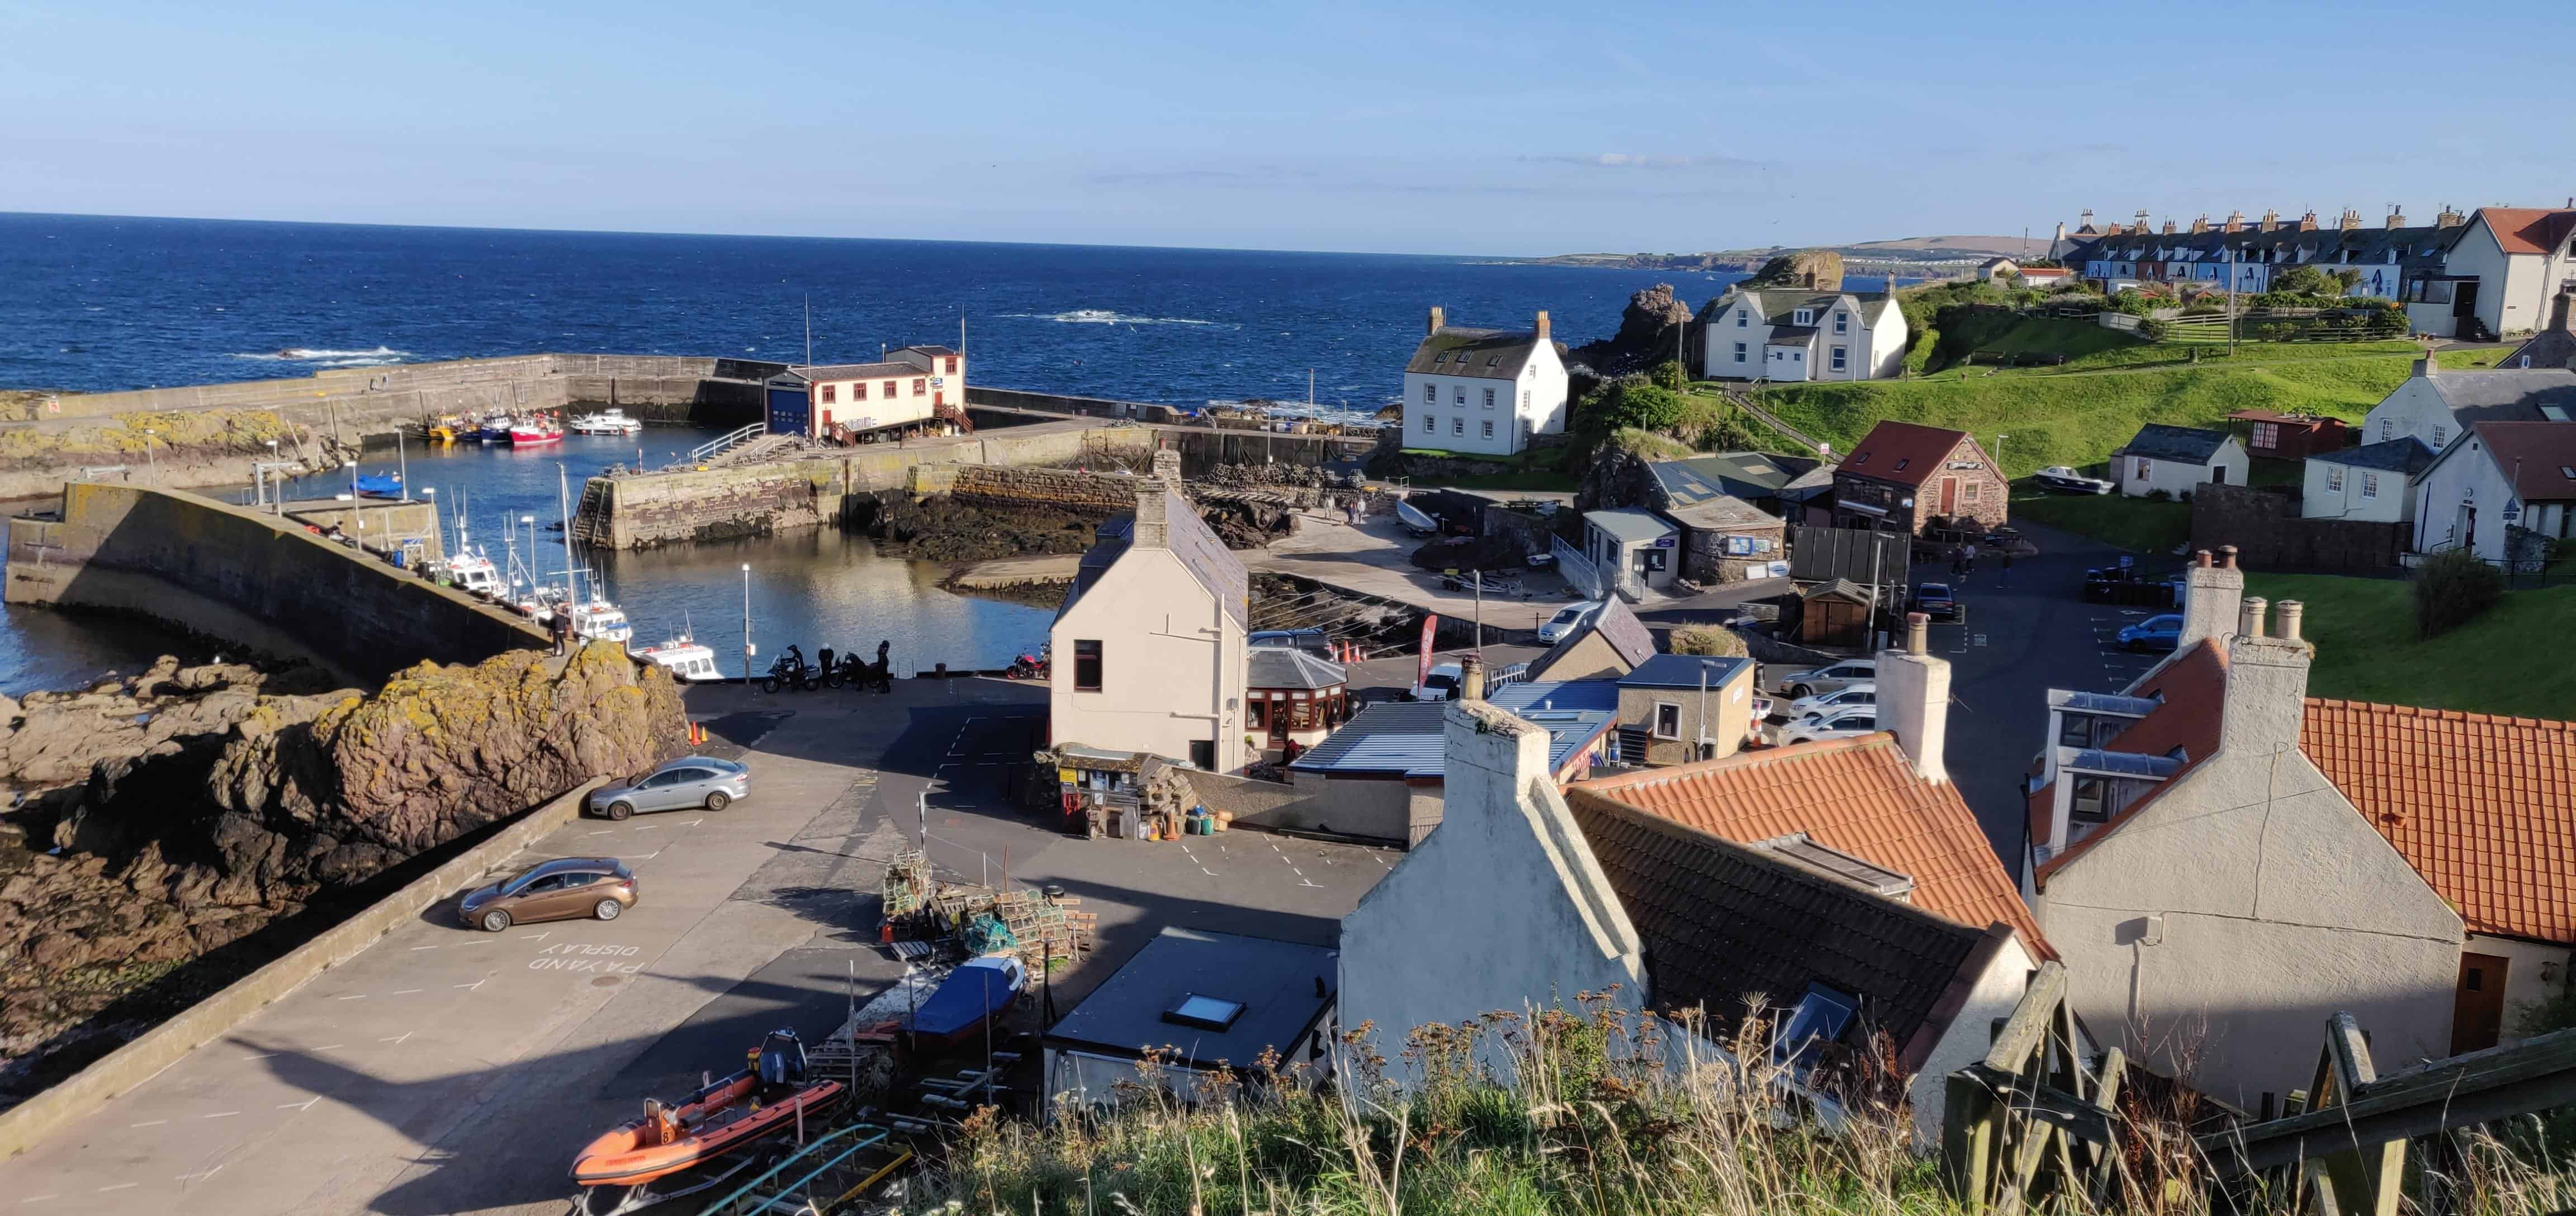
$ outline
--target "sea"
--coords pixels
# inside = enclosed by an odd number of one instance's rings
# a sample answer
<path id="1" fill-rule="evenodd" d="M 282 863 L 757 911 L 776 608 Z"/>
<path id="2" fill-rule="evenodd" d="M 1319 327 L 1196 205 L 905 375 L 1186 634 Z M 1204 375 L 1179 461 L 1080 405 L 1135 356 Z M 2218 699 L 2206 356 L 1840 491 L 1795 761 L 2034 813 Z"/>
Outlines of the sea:
<path id="1" fill-rule="evenodd" d="M 906 343 L 964 344 L 977 384 L 1189 406 L 1267 398 L 1365 414 L 1394 399 L 1403 362 L 1436 304 L 1454 324 L 1525 328 L 1545 309 L 1560 340 L 1576 344 L 1611 333 L 1635 290 L 1668 282 L 1695 308 L 1741 275 L 1558 266 L 1494 257 L 539 231 L 0 214 L 0 388 L 96 391 L 305 375 L 318 370 L 557 350 L 857 362 Z M 557 532 L 556 486 L 641 453 L 655 464 L 703 439 L 685 428 L 652 428 L 635 440 L 568 438 L 562 447 L 533 453 L 473 448 L 370 454 L 369 473 L 403 466 L 499 558 L 505 522 L 528 516 L 539 524 L 530 567 L 595 569 L 638 622 L 638 644 L 689 629 L 723 655 L 739 657 L 748 580 L 750 632 L 765 657 L 788 642 L 868 649 L 892 640 L 899 666 L 997 666 L 1044 640 L 1046 609 L 940 591 L 936 566 L 878 557 L 865 540 L 831 531 L 638 554 L 567 555 Z M 0 623 L 0 693 L 75 686 L 167 652 L 203 658 L 208 645 L 135 624 L 11 606 Z"/>

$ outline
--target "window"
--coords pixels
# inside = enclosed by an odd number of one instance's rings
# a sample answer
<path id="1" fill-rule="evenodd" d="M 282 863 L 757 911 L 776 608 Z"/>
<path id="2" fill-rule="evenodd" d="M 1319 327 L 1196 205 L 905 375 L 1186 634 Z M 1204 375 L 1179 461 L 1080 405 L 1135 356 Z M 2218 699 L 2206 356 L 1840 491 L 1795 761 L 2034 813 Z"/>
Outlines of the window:
<path id="1" fill-rule="evenodd" d="M 926 378 L 915 378 L 912 383 L 912 395 L 917 396 L 922 395 L 926 392 L 927 386 Z"/>
<path id="2" fill-rule="evenodd" d="M 1747 362 L 1747 343 L 1737 341 L 1734 345 L 1734 362 L 1741 364 Z"/>
<path id="3" fill-rule="evenodd" d="M 1891 472 L 1902 472 L 1910 463 L 1910 457 L 1905 457 L 1899 459 L 1891 469 Z"/>
<path id="4" fill-rule="evenodd" d="M 1436 404 L 1437 398 L 1437 385 L 1426 382 L 1423 386 L 1423 399 L 1426 404 Z"/>
<path id="5" fill-rule="evenodd" d="M 944 364 L 944 374 L 949 375 L 958 374 L 959 360 L 956 356 L 946 357 Z"/>
<path id="6" fill-rule="evenodd" d="M 1801 326 L 1813 325 L 1814 312 L 1810 309 L 1796 309 L 1793 315 L 1794 324 Z"/>
<path id="7" fill-rule="evenodd" d="M 1856 998 L 1821 984 L 1811 983 L 1806 994 L 1780 1024 L 1781 1030 L 1773 1050 L 1776 1063 L 1810 1066 L 1823 1045 L 1837 1041 L 1854 1018 L 1857 1006 Z"/>
<path id="8" fill-rule="evenodd" d="M 1742 309 L 1735 310 L 1737 328 L 1749 328 L 1749 311 Z"/>
<path id="9" fill-rule="evenodd" d="M 1492 420 L 1488 419 L 1481 422 L 1481 438 L 1492 439 L 1495 433 L 1495 426 Z"/>
<path id="10" fill-rule="evenodd" d="M 2343 467 L 2338 465 L 2326 465 L 2326 487 L 2329 492 L 2338 493 L 2343 492 L 2345 479 Z"/>
<path id="11" fill-rule="evenodd" d="M 836 386 L 832 384 L 823 384 L 821 388 L 820 400 L 824 403 L 833 403 L 835 399 Z"/>
<path id="12" fill-rule="evenodd" d="M 2091 747 L 2091 727 L 2094 720 L 2088 716 L 2070 713 L 2061 715 L 2061 723 L 2058 741 L 2059 746 L 2083 749 Z"/>
<path id="13" fill-rule="evenodd" d="M 1453 435 L 1458 435 L 1463 436 L 1465 432 L 1464 427 L 1466 419 L 1462 416 L 1453 419 Z"/>
<path id="14" fill-rule="evenodd" d="M 852 401 L 863 401 L 868 399 L 868 392 L 869 386 L 867 382 L 857 382 L 852 385 Z"/>
<path id="15" fill-rule="evenodd" d="M 1657 702 L 1655 706 L 1652 730 L 1654 737 L 1667 740 L 1679 738 L 1679 706 L 1674 703 Z"/>
<path id="16" fill-rule="evenodd" d="M 1482 392 L 1481 404 L 1484 409 L 1490 410 L 1495 407 L 1496 399 L 1496 391 L 1492 388 L 1484 388 Z"/>
<path id="17" fill-rule="evenodd" d="M 1247 729 L 1255 731 L 1267 730 L 1269 726 L 1268 703 L 1256 697 L 1247 702 L 1247 716 L 1246 723 Z"/>
<path id="18" fill-rule="evenodd" d="M 1522 389 L 1520 396 L 1519 409 L 1524 412 L 1528 411 L 1532 405 L 1532 391 L 1528 389 Z"/>
<path id="19" fill-rule="evenodd" d="M 2393 419 L 2389 417 L 2384 417 L 2380 420 L 2378 440 L 2386 441 L 2392 438 Z"/>
<path id="20" fill-rule="evenodd" d="M 2253 424 L 2252 431 L 2253 445 L 2258 448 L 2277 448 L 2279 440 L 2277 423 L 2261 422 Z"/>
<path id="21" fill-rule="evenodd" d="M 1962 488 L 1962 500 L 1968 503 L 1974 503 L 1979 502 L 1982 483 L 1972 479 L 1965 482 Z"/>
<path id="22" fill-rule="evenodd" d="M 1454 389 L 1453 398 L 1453 404 L 1463 407 L 1467 403 L 1466 392 L 1464 386 L 1459 386 Z"/>
<path id="23" fill-rule="evenodd" d="M 1849 314 L 1845 311 L 1837 310 L 1834 316 L 1833 332 L 1839 335 L 1848 333 L 1848 320 Z"/>
<path id="24" fill-rule="evenodd" d="M 894 380 L 883 381 L 883 389 L 882 396 L 887 400 L 894 400 L 898 394 L 898 382 Z"/>
<path id="25" fill-rule="evenodd" d="M 1847 366 L 1846 347 L 1838 345 L 1831 348 L 1831 369 L 1835 371 L 1844 371 Z"/>
<path id="26" fill-rule="evenodd" d="M 1524 415 L 1522 419 L 1522 433 L 1524 442 L 1534 435 L 1535 420 Z"/>
<path id="27" fill-rule="evenodd" d="M 2378 477 L 2376 472 L 2366 470 L 2362 475 L 2362 483 L 2361 496 L 2366 499 L 2375 499 L 2378 495 Z"/>
<path id="28" fill-rule="evenodd" d="M 1192 993 L 1186 995 L 1163 1014 L 1163 1020 L 1175 1024 L 1222 1032 L 1227 1030 L 1246 1009 L 1243 1003 Z"/>
<path id="29" fill-rule="evenodd" d="M 1435 433 L 1437 420 L 1435 415 L 1427 413 L 1422 416 L 1422 430 L 1427 433 Z"/>
<path id="30" fill-rule="evenodd" d="M 2105 778 L 2097 776 L 2078 775 L 2072 788 L 2070 814 L 2072 820 L 2085 823 L 2102 823 L 2109 817 Z"/>
<path id="31" fill-rule="evenodd" d="M 1499 363 L 1499 353 L 1489 354 L 1486 366 L 1489 368 L 1497 367 Z"/>
<path id="32" fill-rule="evenodd" d="M 1215 753 L 1215 742 L 1211 740 L 1193 740 L 1189 742 L 1190 762 L 1202 771 L 1212 771 L 1216 768 Z"/>
<path id="33" fill-rule="evenodd" d="M 2149 459 L 2141 457 L 2134 459 L 2133 478 L 2137 480 L 2147 480 L 2151 475 L 2151 463 Z"/>
<path id="34" fill-rule="evenodd" d="M 1076 640 L 1075 645 L 1074 684 L 1076 691 L 1100 691 L 1103 686 L 1103 668 L 1102 643 L 1097 640 Z"/>
<path id="35" fill-rule="evenodd" d="M 2447 426 L 2442 424 L 2435 424 L 2432 429 L 2432 439 L 2431 446 L 2438 451 L 2447 441 Z"/>

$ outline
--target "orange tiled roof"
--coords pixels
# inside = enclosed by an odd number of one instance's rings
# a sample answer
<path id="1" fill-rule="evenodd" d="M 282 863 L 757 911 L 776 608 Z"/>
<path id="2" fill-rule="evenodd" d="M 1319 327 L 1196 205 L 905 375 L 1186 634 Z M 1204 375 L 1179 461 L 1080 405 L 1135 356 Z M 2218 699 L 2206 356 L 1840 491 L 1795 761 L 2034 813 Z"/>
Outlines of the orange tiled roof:
<path id="1" fill-rule="evenodd" d="M 2472 932 L 2576 944 L 2576 723 L 2311 698 L 2306 704 L 2300 748 L 2452 907 Z"/>
<path id="2" fill-rule="evenodd" d="M 2564 241 L 2572 228 L 2576 228 L 2576 212 L 2563 209 L 2488 207 L 2479 210 L 2500 247 L 2508 254 L 2547 254 Z"/>
<path id="3" fill-rule="evenodd" d="M 2180 746 L 2185 764 L 2161 785 L 2050 858 L 2034 872 L 2035 885 L 2044 888 L 2047 878 L 2090 845 L 2133 817 L 2216 750 L 2222 733 L 2221 709 L 2226 691 L 2226 654 L 2217 639 L 2203 639 L 2130 687 L 2126 695 L 2158 699 L 2164 703 L 2115 737 L 2103 750 L 2146 755 L 2165 755 Z M 2053 783 L 2031 794 L 2032 843 L 2047 844 L 2053 827 Z"/>
<path id="4" fill-rule="evenodd" d="M 1914 906 L 1979 930 L 2002 921 L 2043 958 L 2056 957 L 1953 783 L 1932 783 L 1918 776 L 1892 735 L 1882 732 L 1859 737 L 1741 753 L 1736 756 L 1585 781 L 1571 786 L 1745 844 L 1803 831 L 1814 841 L 1915 879 Z"/>

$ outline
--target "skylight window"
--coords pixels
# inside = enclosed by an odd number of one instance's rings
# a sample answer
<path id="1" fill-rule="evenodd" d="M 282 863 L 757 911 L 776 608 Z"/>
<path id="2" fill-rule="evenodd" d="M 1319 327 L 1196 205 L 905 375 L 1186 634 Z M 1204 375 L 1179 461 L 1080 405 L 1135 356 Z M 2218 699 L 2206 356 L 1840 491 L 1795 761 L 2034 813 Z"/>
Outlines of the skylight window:
<path id="1" fill-rule="evenodd" d="M 1910 462 L 1910 458 L 1901 458 L 1893 467 L 1893 471 L 1903 471 Z"/>
<path id="2" fill-rule="evenodd" d="M 2563 465 L 2559 467 L 2563 477 L 2576 481 L 2576 466 Z"/>
<path id="3" fill-rule="evenodd" d="M 1819 983 L 1811 983 L 1805 995 L 1782 1024 L 1773 1049 L 1775 1062 L 1806 1068 L 1813 1064 L 1823 1045 L 1838 1040 L 1855 1016 L 1858 1001 L 1852 996 Z"/>
<path id="4" fill-rule="evenodd" d="M 1216 1031 L 1226 1031 L 1242 1014 L 1246 1008 L 1243 1003 L 1194 993 L 1185 995 L 1162 1015 L 1164 1022 Z"/>

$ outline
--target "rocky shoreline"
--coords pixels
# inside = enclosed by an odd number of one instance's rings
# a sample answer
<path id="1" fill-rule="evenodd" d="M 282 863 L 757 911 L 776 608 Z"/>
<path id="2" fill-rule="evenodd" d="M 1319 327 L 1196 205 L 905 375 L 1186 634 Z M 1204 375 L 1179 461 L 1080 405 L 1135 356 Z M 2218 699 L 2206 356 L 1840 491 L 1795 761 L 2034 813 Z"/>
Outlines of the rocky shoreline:
<path id="1" fill-rule="evenodd" d="M 602 643 L 562 660 L 519 650 L 471 666 L 424 663 L 399 673 L 377 692 L 330 688 L 307 668 L 265 669 L 237 663 L 186 667 L 167 657 L 138 675 L 71 691 L 0 700 L 0 781 L 13 795 L 0 827 L 0 1108 L 5 1108 L 311 935 L 412 861 L 509 818 L 591 777 L 636 772 L 683 749 L 687 724 L 677 687 L 667 674 Z"/>

